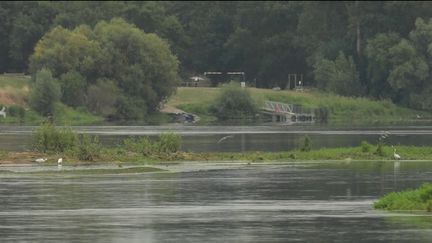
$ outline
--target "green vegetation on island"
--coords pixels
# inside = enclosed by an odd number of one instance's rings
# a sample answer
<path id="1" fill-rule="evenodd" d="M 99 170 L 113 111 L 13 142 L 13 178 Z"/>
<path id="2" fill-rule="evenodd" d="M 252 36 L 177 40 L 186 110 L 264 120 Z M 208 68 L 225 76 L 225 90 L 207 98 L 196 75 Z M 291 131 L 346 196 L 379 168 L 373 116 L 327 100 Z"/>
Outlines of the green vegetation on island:
<path id="1" fill-rule="evenodd" d="M 386 195 L 374 203 L 374 208 L 378 209 L 393 210 L 419 211 L 432 212 L 432 184 L 428 183 L 424 183 L 420 188 L 412 190 L 407 190 L 399 192 L 393 192 Z"/>

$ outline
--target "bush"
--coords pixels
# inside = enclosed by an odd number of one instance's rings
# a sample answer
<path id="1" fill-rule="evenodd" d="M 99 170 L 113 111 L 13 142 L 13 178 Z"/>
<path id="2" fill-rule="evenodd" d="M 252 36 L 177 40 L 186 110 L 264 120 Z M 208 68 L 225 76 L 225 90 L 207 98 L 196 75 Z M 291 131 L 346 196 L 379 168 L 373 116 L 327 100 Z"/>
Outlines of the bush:
<path id="1" fill-rule="evenodd" d="M 373 153 L 380 156 L 384 156 L 382 157 L 386 156 L 386 153 L 384 151 L 384 143 L 381 141 L 379 141 L 377 145 L 376 151 Z"/>
<path id="2" fill-rule="evenodd" d="M 64 74 L 60 76 L 62 98 L 61 96 L 62 102 L 67 105 L 72 107 L 76 107 L 84 105 L 85 101 L 85 93 L 87 82 L 85 78 L 79 73 L 75 71 L 71 71 Z"/>
<path id="3" fill-rule="evenodd" d="M 129 151 L 143 154 L 144 156 L 148 156 L 155 152 L 154 145 L 150 140 L 148 137 L 143 137 L 141 138 L 129 138 L 124 140 L 123 142 L 126 150 Z"/>
<path id="4" fill-rule="evenodd" d="M 305 136 L 302 148 L 301 149 L 302 152 L 309 152 L 311 149 L 311 141 L 309 137 L 307 136 Z"/>
<path id="5" fill-rule="evenodd" d="M 365 141 L 362 141 L 360 147 L 361 145 L 361 149 L 363 153 L 366 153 L 371 151 L 372 147 L 372 145 Z"/>
<path id="6" fill-rule="evenodd" d="M 37 129 L 34 134 L 34 146 L 37 151 L 45 153 L 48 152 L 61 153 L 67 150 L 72 150 L 76 147 L 78 139 L 77 140 L 77 135 L 73 132 L 71 128 L 57 128 L 50 123 L 46 122 Z"/>
<path id="7" fill-rule="evenodd" d="M 47 69 L 43 69 L 36 73 L 35 82 L 31 91 L 29 98 L 31 107 L 37 111 L 40 115 L 46 116 L 53 113 L 54 109 L 54 104 L 60 100 L 61 93 L 59 84 L 57 80 L 53 78 L 51 71 Z"/>
<path id="8" fill-rule="evenodd" d="M 161 134 L 157 140 L 153 142 L 147 137 L 137 138 L 129 138 L 124 140 L 123 143 L 126 150 L 129 151 L 139 153 L 145 156 L 157 155 L 178 152 L 181 146 L 181 138 L 179 135 L 172 133 L 164 133 L 166 134 Z"/>
<path id="9" fill-rule="evenodd" d="M 220 95 L 216 99 L 214 103 L 210 108 L 211 113 L 213 113 L 217 118 L 221 120 L 236 119 L 241 119 L 254 118 L 258 110 L 256 105 L 247 89 L 240 87 L 240 84 L 233 82 L 222 88 Z"/>
<path id="10" fill-rule="evenodd" d="M 23 120 L 25 116 L 25 109 L 23 107 L 16 105 L 12 105 L 8 107 L 8 111 L 9 115 L 13 117 L 17 117 L 21 119 L 19 120 Z"/>
<path id="11" fill-rule="evenodd" d="M 76 155 L 80 160 L 87 161 L 95 161 L 93 160 L 100 156 L 100 153 L 102 146 L 99 141 L 99 140 L 98 136 L 92 136 L 85 134 L 81 135 L 80 136 L 79 143 L 75 151 L 76 151 Z"/>
<path id="12" fill-rule="evenodd" d="M 126 120 L 139 120 L 143 119 L 147 111 L 146 108 L 147 107 L 145 101 L 137 97 L 132 97 L 120 96 L 117 100 L 115 104 L 116 112 L 116 117 L 117 119 Z"/>
<path id="13" fill-rule="evenodd" d="M 181 138 L 179 135 L 172 133 L 167 133 L 165 134 L 161 134 L 158 141 L 156 142 L 156 146 L 154 146 L 158 149 L 159 153 L 173 153 L 177 152 L 180 148 L 181 144 Z"/>

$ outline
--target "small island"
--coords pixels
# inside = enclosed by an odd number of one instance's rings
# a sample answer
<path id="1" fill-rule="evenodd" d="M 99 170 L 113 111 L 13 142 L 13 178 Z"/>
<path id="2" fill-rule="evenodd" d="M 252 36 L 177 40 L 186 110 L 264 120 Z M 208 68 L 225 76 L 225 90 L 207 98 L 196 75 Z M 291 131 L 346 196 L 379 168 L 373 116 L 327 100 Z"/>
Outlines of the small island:
<path id="1" fill-rule="evenodd" d="M 407 190 L 399 192 L 393 192 L 386 195 L 373 204 L 375 209 L 396 210 L 418 211 L 423 211 L 432 212 L 432 183 L 424 183 L 420 188 L 412 190 Z"/>

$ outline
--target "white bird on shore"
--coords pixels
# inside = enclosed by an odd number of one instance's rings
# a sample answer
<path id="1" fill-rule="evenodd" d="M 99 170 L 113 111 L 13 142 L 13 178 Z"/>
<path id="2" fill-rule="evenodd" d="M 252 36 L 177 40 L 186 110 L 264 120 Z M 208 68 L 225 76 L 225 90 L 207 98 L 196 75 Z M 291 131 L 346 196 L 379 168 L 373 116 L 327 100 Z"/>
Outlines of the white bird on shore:
<path id="1" fill-rule="evenodd" d="M 401 156 L 400 155 L 396 153 L 396 148 L 395 148 L 392 146 L 394 150 L 394 154 L 393 155 L 395 160 L 400 160 L 401 158 Z"/>
<path id="2" fill-rule="evenodd" d="M 233 135 L 229 135 L 224 137 L 223 137 L 219 140 L 218 140 L 217 144 L 218 144 L 225 140 L 229 138 L 233 138 L 235 136 Z"/>
<path id="3" fill-rule="evenodd" d="M 35 162 L 40 163 L 46 162 L 47 160 L 47 158 L 39 158 L 35 160 Z"/>
<path id="4" fill-rule="evenodd" d="M 58 163 L 58 167 L 61 167 L 62 165 L 62 163 L 63 159 L 61 158 L 59 158 L 57 162 Z"/>

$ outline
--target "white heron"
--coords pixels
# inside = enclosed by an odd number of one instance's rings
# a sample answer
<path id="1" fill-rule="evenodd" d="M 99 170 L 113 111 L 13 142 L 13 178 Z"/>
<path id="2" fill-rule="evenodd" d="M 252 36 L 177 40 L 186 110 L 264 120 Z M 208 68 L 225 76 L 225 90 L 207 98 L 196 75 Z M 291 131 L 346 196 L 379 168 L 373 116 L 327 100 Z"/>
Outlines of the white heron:
<path id="1" fill-rule="evenodd" d="M 218 140 L 217 144 L 218 144 L 225 140 L 229 138 L 233 138 L 235 136 L 233 135 L 227 135 L 229 136 L 222 137 L 222 138 Z"/>
<path id="2" fill-rule="evenodd" d="M 57 162 L 58 163 L 58 167 L 61 167 L 62 165 L 62 163 L 63 159 L 61 158 L 59 158 Z"/>
<path id="3" fill-rule="evenodd" d="M 40 163 L 46 162 L 47 160 L 47 158 L 39 158 L 35 160 L 35 162 Z"/>
<path id="4" fill-rule="evenodd" d="M 400 160 L 401 158 L 401 156 L 400 155 L 396 153 L 396 148 L 395 148 L 392 146 L 394 150 L 394 154 L 393 155 L 395 160 Z"/>

